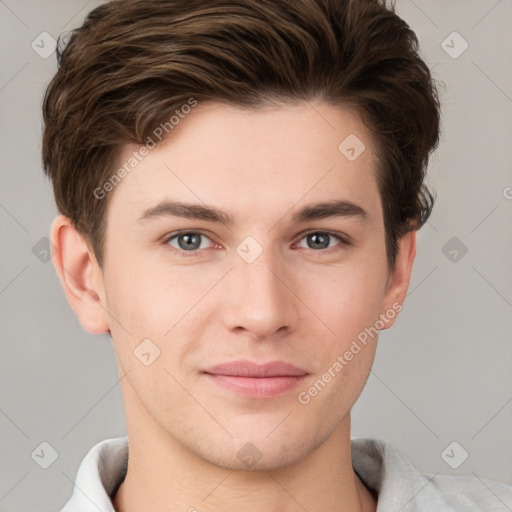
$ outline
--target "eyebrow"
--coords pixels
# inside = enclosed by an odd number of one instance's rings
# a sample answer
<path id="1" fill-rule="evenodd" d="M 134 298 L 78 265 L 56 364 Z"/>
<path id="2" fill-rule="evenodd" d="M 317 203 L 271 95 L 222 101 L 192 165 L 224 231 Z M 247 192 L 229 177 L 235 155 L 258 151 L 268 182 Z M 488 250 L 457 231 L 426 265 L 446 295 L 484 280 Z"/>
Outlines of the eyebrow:
<path id="1" fill-rule="evenodd" d="M 235 222 L 233 217 L 225 212 L 215 207 L 177 201 L 164 200 L 156 205 L 145 210 L 137 222 L 142 223 L 158 217 L 176 217 L 201 220 L 229 225 L 233 225 Z M 306 206 L 293 214 L 292 219 L 293 223 L 303 223 L 309 221 L 327 218 L 346 217 L 354 217 L 362 220 L 366 220 L 368 216 L 367 212 L 357 204 L 344 200 L 334 200 L 329 202 L 314 203 Z"/>

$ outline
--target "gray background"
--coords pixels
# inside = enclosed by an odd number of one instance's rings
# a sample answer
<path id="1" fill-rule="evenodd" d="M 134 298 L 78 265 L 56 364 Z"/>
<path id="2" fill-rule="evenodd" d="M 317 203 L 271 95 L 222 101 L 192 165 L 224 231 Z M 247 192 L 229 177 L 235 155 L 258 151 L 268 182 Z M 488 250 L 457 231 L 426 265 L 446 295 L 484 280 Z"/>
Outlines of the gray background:
<path id="1" fill-rule="evenodd" d="M 405 452 L 420 470 L 433 473 L 472 474 L 512 484 L 512 232 L 512 68 L 512 0 L 397 0 L 398 12 L 418 34 L 424 58 L 444 85 L 440 92 L 444 112 L 442 142 L 430 165 L 430 184 L 436 189 L 438 198 L 431 221 L 418 233 L 419 248 L 408 297 L 396 326 L 381 334 L 375 363 L 366 387 L 353 411 L 353 437 L 377 437 L 390 440 Z M 56 69 L 55 53 L 44 59 L 30 46 L 44 30 L 54 37 L 80 24 L 85 14 L 101 2 L 70 1 L 0 0 L 0 23 L 4 42 L 0 82 L 1 134 L 1 185 L 0 206 L 2 261 L 0 269 L 1 352 L 0 451 L 0 511 L 9 512 L 56 510 L 70 497 L 77 469 L 87 450 L 101 440 L 126 434 L 114 352 L 108 335 L 92 335 L 82 330 L 65 298 L 51 261 L 45 261 L 40 245 L 57 213 L 51 189 L 40 165 L 41 103 L 44 88 Z M 49 469 L 42 469 L 30 455 L 46 440 L 59 454 Z M 452 462 L 460 461 L 465 449 L 470 457 L 455 470 L 446 463 L 441 454 L 455 440 Z M 460 56 L 463 40 L 449 35 L 456 30 L 470 45 Z"/>

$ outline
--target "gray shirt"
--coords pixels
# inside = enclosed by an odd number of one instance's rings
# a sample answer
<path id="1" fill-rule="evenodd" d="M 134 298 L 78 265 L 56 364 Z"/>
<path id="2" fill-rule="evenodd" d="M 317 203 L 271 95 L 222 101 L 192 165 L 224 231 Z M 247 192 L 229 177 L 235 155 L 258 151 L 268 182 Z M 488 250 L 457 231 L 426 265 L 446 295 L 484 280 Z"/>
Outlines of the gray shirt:
<path id="1" fill-rule="evenodd" d="M 378 495 L 378 503 L 377 512 L 451 512 L 455 511 L 512 512 L 512 487 L 497 481 L 471 476 L 422 473 L 417 470 L 403 453 L 398 450 L 390 441 L 370 438 L 352 438 L 351 443 L 352 462 L 354 470 L 367 487 L 375 490 Z M 126 474 L 128 459 L 128 438 L 126 436 L 102 441 L 93 447 L 86 455 L 79 468 L 72 497 L 60 512 L 115 512 L 110 497 L 114 495 Z"/>

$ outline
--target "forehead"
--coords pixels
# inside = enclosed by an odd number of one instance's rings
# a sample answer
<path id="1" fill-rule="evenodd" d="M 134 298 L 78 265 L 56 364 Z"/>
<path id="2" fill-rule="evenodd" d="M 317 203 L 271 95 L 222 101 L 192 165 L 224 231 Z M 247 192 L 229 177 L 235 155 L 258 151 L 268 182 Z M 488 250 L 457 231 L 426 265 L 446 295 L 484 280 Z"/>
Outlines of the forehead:
<path id="1" fill-rule="evenodd" d="M 109 222 L 119 211 L 129 222 L 135 222 L 143 212 L 165 199 L 207 204 L 218 207 L 235 219 L 251 218 L 257 212 L 260 217 L 273 216 L 291 207 L 317 201 L 342 200 L 366 204 L 371 211 L 379 201 L 375 176 L 376 157 L 369 132 L 356 112 L 342 109 L 320 102 L 302 102 L 292 105 L 282 105 L 257 109 L 243 109 L 235 106 L 215 103 L 200 104 L 175 124 L 166 139 L 141 154 L 141 145 L 132 144 L 125 147 L 118 162 L 120 168 L 130 161 L 135 164 L 116 186 L 110 199 Z"/>

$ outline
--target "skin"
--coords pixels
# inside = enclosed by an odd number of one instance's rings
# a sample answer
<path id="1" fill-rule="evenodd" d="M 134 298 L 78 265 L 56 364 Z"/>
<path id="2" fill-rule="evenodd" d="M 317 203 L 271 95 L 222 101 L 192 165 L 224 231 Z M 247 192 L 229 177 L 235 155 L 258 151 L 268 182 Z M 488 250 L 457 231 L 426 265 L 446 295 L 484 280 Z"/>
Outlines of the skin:
<path id="1" fill-rule="evenodd" d="M 51 239 L 57 248 L 53 260 L 69 301 L 84 329 L 92 333 L 110 332 L 117 353 L 130 447 L 128 472 L 113 501 L 116 511 L 214 511 L 238 508 L 245 511 L 376 511 L 377 496 L 362 483 L 351 466 L 350 413 L 368 378 L 376 350 L 376 336 L 307 404 L 299 403 L 298 393 L 311 387 L 364 330 L 405 299 L 416 250 L 415 231 L 402 237 L 394 269 L 387 268 L 382 208 L 375 175 L 376 163 L 371 136 L 357 114 L 317 101 L 247 110 L 216 103 L 200 104 L 110 192 L 103 270 L 99 267 L 92 251 L 66 218 L 60 215 L 52 224 Z M 201 371 L 212 365 L 239 359 L 287 361 L 309 372 L 300 387 L 271 398 L 245 397 L 208 381 Z M 137 223 L 142 212 L 165 198 L 214 206 L 235 217 L 235 225 L 165 216 Z M 334 217 L 293 224 L 290 217 L 306 204 L 341 199 L 355 203 L 367 212 L 365 219 L 355 216 Z M 189 257 L 177 238 L 167 241 L 178 229 L 202 232 L 198 254 Z M 355 134 L 367 147 L 355 161 L 349 161 L 337 148 L 349 134 Z M 250 264 L 235 251 L 248 235 L 256 239 L 264 252 Z M 133 352 L 148 337 L 161 353 L 149 366 L 143 365 Z M 236 454 L 248 442 L 262 455 L 250 470 Z M 319 248 L 305 232 L 339 232 L 349 245 L 332 236 Z M 120 165 L 141 146 L 128 145 L 121 156 Z M 390 328 L 397 316 L 393 315 L 382 328 Z"/>

